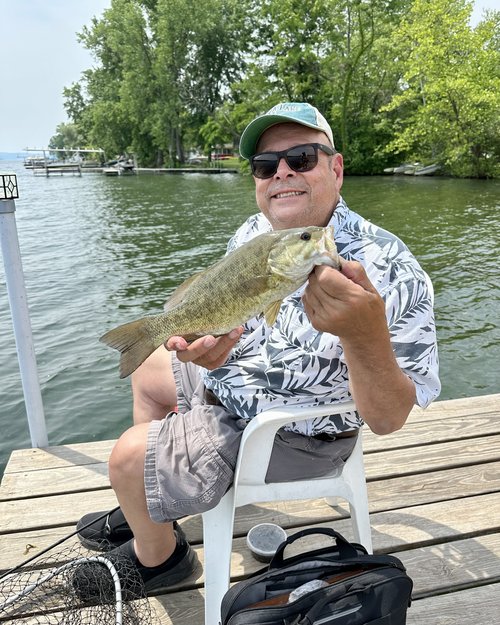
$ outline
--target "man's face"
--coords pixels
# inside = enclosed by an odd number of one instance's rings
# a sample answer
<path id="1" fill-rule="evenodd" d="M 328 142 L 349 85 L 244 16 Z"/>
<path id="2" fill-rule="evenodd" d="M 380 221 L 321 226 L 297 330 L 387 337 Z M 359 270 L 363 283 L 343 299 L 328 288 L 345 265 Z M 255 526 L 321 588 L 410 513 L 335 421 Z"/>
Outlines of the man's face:
<path id="1" fill-rule="evenodd" d="M 342 157 L 339 153 L 330 157 L 319 149 L 318 156 L 318 164 L 311 171 L 300 173 L 291 169 L 284 158 L 280 160 L 277 171 L 271 178 L 265 179 L 254 178 L 256 189 L 256 200 L 260 209 L 275 229 L 281 229 L 314 225 L 319 226 L 327 225 L 338 201 L 343 179 Z M 271 127 L 262 134 L 257 147 L 257 153 L 272 151 L 280 151 L 298 145 L 308 143 L 321 143 L 330 146 L 327 136 L 322 132 L 294 123 L 283 123 Z"/>

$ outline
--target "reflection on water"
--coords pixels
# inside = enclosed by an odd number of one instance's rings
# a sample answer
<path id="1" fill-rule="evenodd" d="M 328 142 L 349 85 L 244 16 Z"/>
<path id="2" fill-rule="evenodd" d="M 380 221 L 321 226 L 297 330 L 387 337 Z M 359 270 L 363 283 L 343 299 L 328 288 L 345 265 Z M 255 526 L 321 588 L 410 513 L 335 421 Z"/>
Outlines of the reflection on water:
<path id="1" fill-rule="evenodd" d="M 442 385 L 441 399 L 446 399 L 500 392 L 500 321 L 499 317 L 500 275 L 498 256 L 500 241 L 500 183 L 496 181 L 459 180 L 403 177 L 363 179 L 348 178 L 344 186 L 344 193 L 353 208 L 397 234 L 407 243 L 431 277 L 434 285 Z"/>
<path id="2" fill-rule="evenodd" d="M 166 297 L 183 279 L 220 258 L 232 233 L 255 208 L 252 180 L 232 175 L 204 175 L 146 176 L 110 178 L 88 173 L 80 177 L 36 178 L 17 162 L 8 165 L 18 173 L 21 199 L 16 202 L 18 226 L 50 444 L 116 437 L 132 421 L 129 382 L 118 379 L 118 354 L 98 342 L 98 336 L 115 325 L 160 310 Z M 399 235 L 410 247 L 434 281 L 443 388 L 441 399 L 499 392 L 498 267 L 500 182 L 403 177 L 347 178 L 344 183 L 344 196 L 351 208 Z M 30 446 L 3 272 L 0 262 L 0 375 L 0 421 L 4 435 L 0 440 L 0 472 L 12 448 Z"/>

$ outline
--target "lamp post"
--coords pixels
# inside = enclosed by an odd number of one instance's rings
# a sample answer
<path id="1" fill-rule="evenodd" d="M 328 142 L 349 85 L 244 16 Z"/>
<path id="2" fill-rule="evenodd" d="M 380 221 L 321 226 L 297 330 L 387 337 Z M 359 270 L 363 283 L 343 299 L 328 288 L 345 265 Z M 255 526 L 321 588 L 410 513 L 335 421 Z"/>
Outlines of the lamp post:
<path id="1" fill-rule="evenodd" d="M 48 447 L 48 441 L 34 348 L 25 286 L 15 218 L 15 199 L 19 198 L 16 174 L 11 173 L 0 173 L 0 242 L 4 263 L 6 280 L 22 383 L 32 447 Z"/>

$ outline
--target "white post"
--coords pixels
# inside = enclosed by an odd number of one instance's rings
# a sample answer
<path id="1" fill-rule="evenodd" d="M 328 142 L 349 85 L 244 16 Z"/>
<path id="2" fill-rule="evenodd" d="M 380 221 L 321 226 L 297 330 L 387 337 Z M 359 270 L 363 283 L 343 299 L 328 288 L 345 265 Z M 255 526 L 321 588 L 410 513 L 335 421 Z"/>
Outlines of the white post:
<path id="1" fill-rule="evenodd" d="M 17 179 L 15 174 L 0 173 L 0 244 L 3 256 L 7 288 L 13 324 L 30 435 L 33 447 L 48 447 L 48 441 L 34 348 L 25 286 L 15 218 L 15 204 L 14 199 L 18 197 Z"/>

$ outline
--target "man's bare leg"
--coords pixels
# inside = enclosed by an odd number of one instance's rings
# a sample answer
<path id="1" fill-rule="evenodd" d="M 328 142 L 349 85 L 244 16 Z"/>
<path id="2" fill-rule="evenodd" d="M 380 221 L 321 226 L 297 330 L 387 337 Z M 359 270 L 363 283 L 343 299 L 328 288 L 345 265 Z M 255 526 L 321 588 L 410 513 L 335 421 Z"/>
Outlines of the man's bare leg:
<path id="1" fill-rule="evenodd" d="M 131 380 L 133 396 L 133 414 L 134 424 L 148 423 L 153 420 L 158 420 L 163 418 L 175 408 L 177 402 L 175 382 L 172 369 L 171 355 L 162 344 L 146 360 L 132 375 Z"/>
<path id="2" fill-rule="evenodd" d="M 144 485 L 144 466 L 148 429 L 148 423 L 142 423 L 134 426 L 125 432 L 117 442 L 112 452 L 109 463 L 109 473 L 112 487 L 115 491 L 121 508 L 131 528 L 135 538 L 134 546 L 137 558 L 144 566 L 151 567 L 160 565 L 168 559 L 175 549 L 176 541 L 172 523 L 159 524 L 152 521 L 147 509 Z"/>

